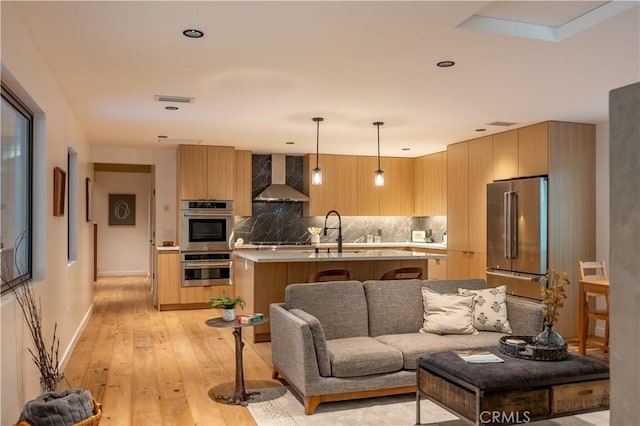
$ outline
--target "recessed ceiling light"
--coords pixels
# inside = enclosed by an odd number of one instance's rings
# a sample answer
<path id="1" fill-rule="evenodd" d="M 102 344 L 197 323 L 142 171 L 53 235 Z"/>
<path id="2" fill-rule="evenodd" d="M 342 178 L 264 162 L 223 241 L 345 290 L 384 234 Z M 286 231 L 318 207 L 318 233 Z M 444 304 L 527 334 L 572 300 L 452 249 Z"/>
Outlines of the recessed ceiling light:
<path id="1" fill-rule="evenodd" d="M 183 35 L 190 38 L 200 38 L 204 36 L 204 34 L 202 31 L 195 29 L 188 29 L 183 31 Z"/>
<path id="2" fill-rule="evenodd" d="M 445 60 L 437 63 L 437 66 L 440 67 L 444 68 L 451 67 L 455 65 L 455 62 L 450 60 Z"/>
<path id="3" fill-rule="evenodd" d="M 474 130 L 477 132 L 483 132 L 487 130 L 484 128 L 478 128 Z"/>
<path id="4" fill-rule="evenodd" d="M 165 109 L 168 110 L 178 110 L 179 108 L 175 106 L 166 106 Z"/>
<path id="5" fill-rule="evenodd" d="M 292 141 L 286 141 L 285 144 L 289 145 L 293 145 L 296 143 Z"/>

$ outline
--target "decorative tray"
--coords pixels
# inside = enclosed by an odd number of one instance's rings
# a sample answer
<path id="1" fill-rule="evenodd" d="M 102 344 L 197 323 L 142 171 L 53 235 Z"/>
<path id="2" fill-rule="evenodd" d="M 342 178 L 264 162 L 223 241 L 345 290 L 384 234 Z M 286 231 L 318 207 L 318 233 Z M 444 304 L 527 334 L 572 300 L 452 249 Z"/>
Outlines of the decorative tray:
<path id="1" fill-rule="evenodd" d="M 499 341 L 499 352 L 513 357 L 539 361 L 560 361 L 566 359 L 568 355 L 566 344 L 558 348 L 550 348 L 538 345 L 534 343 L 535 336 L 502 336 Z"/>

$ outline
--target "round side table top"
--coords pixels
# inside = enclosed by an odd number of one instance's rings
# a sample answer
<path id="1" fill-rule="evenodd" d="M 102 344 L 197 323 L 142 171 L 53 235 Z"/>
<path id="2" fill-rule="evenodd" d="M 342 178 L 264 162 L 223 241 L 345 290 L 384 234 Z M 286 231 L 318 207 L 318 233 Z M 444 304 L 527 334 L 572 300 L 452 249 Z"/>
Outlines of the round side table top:
<path id="1" fill-rule="evenodd" d="M 268 321 L 268 318 L 264 318 L 258 321 L 251 323 L 240 323 L 237 319 L 232 321 L 226 321 L 221 317 L 216 317 L 205 320 L 205 324 L 212 327 L 221 328 L 237 328 L 250 327 L 262 324 Z"/>

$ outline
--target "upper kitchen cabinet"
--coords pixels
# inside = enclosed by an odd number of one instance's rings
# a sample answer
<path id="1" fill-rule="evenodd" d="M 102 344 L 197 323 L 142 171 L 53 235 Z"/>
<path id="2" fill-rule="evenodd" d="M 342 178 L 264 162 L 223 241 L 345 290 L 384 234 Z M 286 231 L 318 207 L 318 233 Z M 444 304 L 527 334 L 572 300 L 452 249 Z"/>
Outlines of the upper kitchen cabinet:
<path id="1" fill-rule="evenodd" d="M 234 166 L 235 170 L 234 181 L 234 214 L 240 216 L 252 216 L 252 155 L 250 151 L 240 150 L 235 150 L 235 162 Z"/>
<path id="2" fill-rule="evenodd" d="M 178 149 L 178 193 L 180 199 L 197 199 L 234 200 L 234 171 L 235 155 L 233 147 L 189 145 L 180 145 Z"/>
<path id="3" fill-rule="evenodd" d="M 374 173 L 378 168 L 378 161 L 377 157 L 365 156 L 357 156 L 357 216 L 375 216 L 380 214 L 380 187 L 374 186 Z M 385 171 L 385 185 L 389 177 Z M 385 161 L 381 160 L 382 164 Z M 382 168 L 384 169 L 384 164 Z"/>
<path id="4" fill-rule="evenodd" d="M 492 166 L 493 162 L 493 137 L 489 136 L 460 143 L 449 145 L 447 151 L 447 201 L 448 273 L 448 278 L 484 278 L 486 266 L 486 184 L 493 180 Z"/>
<path id="5" fill-rule="evenodd" d="M 356 216 L 358 205 L 358 194 L 355 188 L 357 187 L 358 165 L 357 156 L 338 155 L 334 155 L 334 209 L 338 211 L 341 215 L 348 216 Z"/>
<path id="6" fill-rule="evenodd" d="M 383 187 L 380 187 L 379 214 L 382 216 L 412 216 L 414 213 L 414 185 L 415 181 L 414 170 L 414 160 L 409 158 L 383 157 L 381 160 L 381 167 L 385 174 L 385 183 Z M 370 185 L 373 185 L 373 172 L 375 169 L 371 171 L 370 181 Z"/>
<path id="7" fill-rule="evenodd" d="M 549 122 L 545 122 L 493 135 L 494 139 L 493 159 L 494 179 L 497 180 L 546 175 L 548 174 L 548 162 Z"/>
<path id="8" fill-rule="evenodd" d="M 316 166 L 316 154 L 306 154 L 303 159 L 303 171 L 304 175 L 303 184 L 303 192 L 309 196 L 309 203 L 304 203 L 304 216 L 323 216 L 329 211 L 335 209 L 335 192 L 336 182 L 340 182 L 336 178 L 334 163 L 334 155 L 322 154 L 318 156 L 317 163 L 322 172 L 322 185 L 312 185 L 312 178 L 313 170 Z"/>
<path id="9" fill-rule="evenodd" d="M 414 216 L 441 216 L 446 215 L 447 207 L 447 152 L 445 151 L 420 157 L 415 159 L 415 197 Z"/>

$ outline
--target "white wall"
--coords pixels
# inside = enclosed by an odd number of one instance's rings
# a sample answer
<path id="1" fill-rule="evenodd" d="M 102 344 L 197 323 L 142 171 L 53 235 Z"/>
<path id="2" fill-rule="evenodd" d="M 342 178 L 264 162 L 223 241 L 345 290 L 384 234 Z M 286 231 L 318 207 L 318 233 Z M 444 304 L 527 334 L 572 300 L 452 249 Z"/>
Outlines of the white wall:
<path id="1" fill-rule="evenodd" d="M 149 209 L 151 186 L 151 173 L 95 172 L 94 197 L 94 221 L 98 226 L 98 246 L 97 269 L 98 276 L 114 276 L 149 275 Z M 109 194 L 135 194 L 135 225 L 109 225 L 108 214 L 108 206 Z"/>
<path id="2" fill-rule="evenodd" d="M 2 77 L 36 115 L 34 134 L 34 248 L 34 289 L 42 304 L 43 321 L 42 325 L 46 342 L 50 342 L 54 325 L 57 321 L 61 361 L 64 366 L 74 342 L 91 310 L 93 298 L 92 271 L 92 225 L 85 221 L 85 204 L 84 183 L 86 177 L 92 177 L 91 154 L 87 139 L 57 82 L 50 73 L 46 61 L 42 58 L 10 2 L 1 2 L 1 47 Z M 27 350 L 31 341 L 24 326 L 20 311 L 12 296 L 4 296 L 1 302 L 1 387 L 0 424 L 15 424 L 24 403 L 40 394 L 39 374 Z M 72 146 L 78 156 L 78 174 L 76 183 L 78 190 L 78 260 L 69 265 L 67 261 L 67 217 L 53 217 L 52 210 L 53 167 L 58 166 L 67 169 L 67 146 Z"/>
<path id="3" fill-rule="evenodd" d="M 609 196 L 610 192 L 609 187 L 609 145 L 609 122 L 596 124 L 596 260 L 605 260 L 605 265 L 609 266 Z"/>

